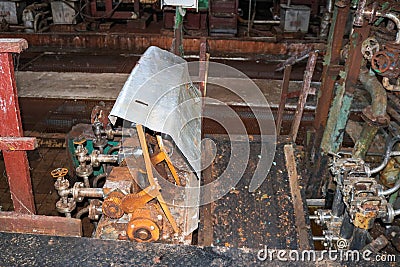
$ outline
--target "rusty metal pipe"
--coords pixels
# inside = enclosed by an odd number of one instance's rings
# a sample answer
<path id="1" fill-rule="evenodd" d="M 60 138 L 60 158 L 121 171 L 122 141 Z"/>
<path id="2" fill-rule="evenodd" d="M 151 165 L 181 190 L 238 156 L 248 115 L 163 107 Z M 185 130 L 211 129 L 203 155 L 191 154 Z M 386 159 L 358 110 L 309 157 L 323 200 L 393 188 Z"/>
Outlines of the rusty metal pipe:
<path id="1" fill-rule="evenodd" d="M 77 213 L 75 217 L 76 219 L 80 219 L 82 215 L 89 212 L 90 206 L 88 206 L 82 209 L 78 212 Z"/>
<path id="2" fill-rule="evenodd" d="M 104 173 L 102 174 L 100 174 L 93 179 L 93 187 L 96 188 L 97 188 L 97 184 L 100 179 L 105 178 L 108 176 Z"/>
<path id="3" fill-rule="evenodd" d="M 396 25 L 397 29 L 397 33 L 395 42 L 396 44 L 400 44 L 400 20 L 398 16 L 393 13 L 388 12 L 382 13 L 378 11 L 377 13 L 376 11 L 376 16 L 383 17 L 387 18 L 393 21 Z"/>
<path id="4" fill-rule="evenodd" d="M 366 68 L 362 68 L 359 75 L 359 79 L 364 87 L 370 94 L 372 99 L 371 104 L 372 115 L 376 117 L 382 116 L 386 115 L 387 99 L 386 90 L 378 80 L 374 73 L 372 73 Z M 374 139 L 376 134 L 379 129 L 379 126 L 366 122 L 362 130 L 360 137 L 356 143 L 352 153 L 354 158 L 360 158 L 364 159 L 369 148 Z"/>

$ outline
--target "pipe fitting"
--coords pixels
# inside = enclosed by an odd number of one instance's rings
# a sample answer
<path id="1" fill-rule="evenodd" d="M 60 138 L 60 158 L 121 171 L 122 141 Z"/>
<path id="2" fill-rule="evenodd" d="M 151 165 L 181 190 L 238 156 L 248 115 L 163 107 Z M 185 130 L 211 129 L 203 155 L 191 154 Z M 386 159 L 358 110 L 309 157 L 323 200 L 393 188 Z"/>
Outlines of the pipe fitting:
<path id="1" fill-rule="evenodd" d="M 378 130 L 380 126 L 387 124 L 390 120 L 386 112 L 387 104 L 387 98 L 386 91 L 373 72 L 370 72 L 365 66 L 360 72 L 359 79 L 366 91 L 368 91 L 371 96 L 372 101 L 370 106 L 366 108 L 363 112 L 366 123 L 363 127 L 360 137 L 357 141 L 353 150 L 352 154 L 354 158 L 359 158 L 364 159 L 367 152 L 370 146 L 373 141 Z"/>
<path id="2" fill-rule="evenodd" d="M 400 189 L 400 179 L 398 179 L 394 186 L 392 188 L 379 192 L 378 196 L 388 196 L 396 192 Z"/>
<path id="3" fill-rule="evenodd" d="M 391 91 L 400 91 L 400 86 L 399 84 L 395 85 L 391 84 L 389 78 L 385 77 L 383 77 L 382 82 L 383 85 L 386 90 Z"/>
<path id="4" fill-rule="evenodd" d="M 389 19 L 393 21 L 396 25 L 397 29 L 397 33 L 396 37 L 395 44 L 400 44 L 400 20 L 398 16 L 393 13 L 388 12 L 382 13 L 378 11 L 377 11 L 375 15 L 379 17 L 384 17 Z"/>

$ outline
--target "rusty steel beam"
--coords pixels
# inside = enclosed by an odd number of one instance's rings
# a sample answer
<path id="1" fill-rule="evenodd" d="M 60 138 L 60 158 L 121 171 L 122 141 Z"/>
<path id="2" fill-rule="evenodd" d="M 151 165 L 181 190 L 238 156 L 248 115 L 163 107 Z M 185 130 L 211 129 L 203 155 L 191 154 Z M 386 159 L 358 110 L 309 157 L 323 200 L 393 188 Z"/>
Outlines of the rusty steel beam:
<path id="1" fill-rule="evenodd" d="M 334 88 L 341 66 L 339 65 L 340 61 L 340 52 L 342 48 L 346 22 L 350 11 L 349 3 L 343 6 L 336 4 L 335 7 L 331 27 L 329 33 L 327 49 L 323 65 L 322 81 L 321 85 L 320 94 L 315 114 L 314 127 L 316 131 L 316 136 L 314 146 L 315 148 L 319 147 L 325 126 L 328 118 L 329 110 L 333 97 Z"/>
<path id="2" fill-rule="evenodd" d="M 0 212 L 0 232 L 8 232 L 30 234 L 38 234 L 49 235 L 64 236 L 81 237 L 82 233 L 81 220 L 77 219 L 63 217 L 53 216 L 48 216 L 32 215 L 14 212 Z"/>
<path id="3" fill-rule="evenodd" d="M 314 52 L 311 52 L 308 61 L 305 72 L 304 73 L 303 86 L 300 93 L 295 114 L 294 120 L 292 124 L 290 135 L 294 143 L 295 141 L 296 143 L 297 136 L 305 106 L 307 99 L 307 97 L 310 92 L 312 79 L 318 56 L 318 53 Z"/>
<path id="4" fill-rule="evenodd" d="M 26 40 L 20 39 L 0 39 L 0 66 L 2 71 L 0 75 L 0 121 L 4 124 L 0 128 L 0 137 L 22 137 L 23 133 L 18 100 L 16 84 L 15 83 L 13 58 L 11 53 L 19 53 L 28 47 Z M 25 151 L 15 151 L 3 150 L 3 156 L 9 183 L 11 196 L 15 211 L 32 214 L 36 213 L 31 181 L 27 156 Z"/>
<path id="5" fill-rule="evenodd" d="M 295 218 L 295 222 L 296 228 L 298 235 L 298 248 L 301 250 L 306 250 L 311 248 L 310 243 L 309 236 L 310 226 L 306 222 L 305 214 L 304 209 L 304 203 L 302 199 L 301 193 L 299 189 L 299 176 L 297 170 L 296 157 L 295 159 L 293 144 L 289 144 L 284 146 L 285 159 L 287 172 L 288 172 L 291 193 L 294 210 Z"/>
<path id="6" fill-rule="evenodd" d="M 281 131 L 281 127 L 282 123 L 284 110 L 285 108 L 286 100 L 288 96 L 288 91 L 292 66 L 293 65 L 286 65 L 284 68 L 284 74 L 282 83 L 281 88 L 281 96 L 277 114 L 276 125 L 276 133 L 279 137 Z"/>
<path id="7" fill-rule="evenodd" d="M 2 36 L 9 38 L 25 38 L 29 43 L 31 48 L 35 48 L 45 47 L 45 51 L 70 48 L 75 49 L 85 49 L 112 50 L 142 54 L 149 46 L 156 46 L 166 50 L 170 50 L 173 37 L 166 35 L 146 33 L 63 33 L 51 32 L 51 33 L 30 34 L 22 33 L 2 33 Z M 255 38 L 250 39 L 234 38 L 225 39 L 209 37 L 206 37 L 209 47 L 209 52 L 214 55 L 229 55 L 248 54 L 252 55 L 259 54 L 288 55 L 300 53 L 305 50 L 324 50 L 326 45 L 322 42 L 298 41 L 293 41 L 289 40 L 284 42 L 266 41 L 262 39 L 258 40 Z M 186 54 L 198 54 L 200 44 L 203 38 L 187 37 L 183 38 L 183 44 Z"/>
<path id="8" fill-rule="evenodd" d="M 329 113 L 329 117 L 327 121 L 321 144 L 321 149 L 326 153 L 332 152 L 333 153 L 337 153 L 343 140 L 346 124 L 350 114 L 350 108 L 353 100 L 353 96 L 359 76 L 363 57 L 361 51 L 362 41 L 369 37 L 370 27 L 367 23 L 362 27 L 355 27 L 350 38 L 349 49 L 349 54 L 345 66 L 345 71 L 341 73 L 341 79 L 337 87 L 336 93 Z"/>

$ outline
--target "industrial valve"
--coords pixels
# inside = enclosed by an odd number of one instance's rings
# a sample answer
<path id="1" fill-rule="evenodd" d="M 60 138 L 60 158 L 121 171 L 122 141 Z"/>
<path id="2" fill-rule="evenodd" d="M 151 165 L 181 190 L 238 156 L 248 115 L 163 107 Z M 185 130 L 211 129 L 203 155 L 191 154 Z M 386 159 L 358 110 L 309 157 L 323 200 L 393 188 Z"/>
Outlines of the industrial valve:
<path id="1" fill-rule="evenodd" d="M 68 174 L 68 170 L 65 168 L 57 168 L 51 172 L 52 177 L 56 180 L 54 185 L 60 197 L 56 204 L 57 212 L 64 213 L 66 217 L 71 217 L 71 213 L 76 207 L 76 202 L 82 202 L 85 197 L 98 198 L 102 198 L 104 195 L 102 188 L 88 188 L 81 182 L 76 182 L 71 189 L 70 186 L 70 182 L 64 177 Z M 94 211 L 93 216 L 97 215 Z"/>
<path id="2" fill-rule="evenodd" d="M 75 140 L 74 141 L 74 145 L 77 145 L 75 152 L 75 154 L 80 165 L 76 168 L 76 172 L 77 176 L 83 178 L 84 184 L 86 187 L 90 187 L 89 178 L 89 177 L 93 172 L 93 168 L 91 164 L 87 165 L 85 162 L 89 160 L 87 156 L 88 152 L 87 148 L 83 145 L 86 141 L 85 137 L 81 137 Z"/>
<path id="3" fill-rule="evenodd" d="M 57 190 L 60 197 L 56 204 L 57 211 L 61 213 L 64 213 L 66 217 L 71 217 L 71 213 L 76 207 L 76 202 L 74 198 L 70 198 L 68 197 L 69 193 L 69 181 L 64 177 L 68 174 L 68 170 L 65 168 L 57 168 L 51 172 L 52 177 L 56 180 L 54 186 L 56 190 Z"/>
<path id="4" fill-rule="evenodd" d="M 85 137 L 81 137 L 73 141 L 76 146 L 75 155 L 80 165 L 76 169 L 76 174 L 83 179 L 85 187 L 90 188 L 89 178 L 93 173 L 93 167 L 99 167 L 101 163 L 113 163 L 118 162 L 118 155 L 108 155 L 102 154 L 100 150 L 93 150 L 89 156 L 88 153 L 88 149 L 84 145 L 86 141 Z"/>
<path id="5" fill-rule="evenodd" d="M 102 132 L 104 132 L 103 128 L 103 124 L 99 121 L 95 121 L 92 125 L 94 136 L 95 134 L 95 137 L 93 141 L 93 145 L 94 147 L 99 149 L 99 152 L 103 152 L 105 147 L 107 146 L 108 142 L 106 137 L 102 135 Z"/>
<path id="6" fill-rule="evenodd" d="M 400 210 L 395 210 L 392 205 L 386 198 L 400 189 L 400 179 L 395 183 L 392 188 L 385 190 L 384 186 L 379 183 L 373 175 L 383 170 L 388 164 L 390 156 L 397 154 L 392 152 L 393 145 L 400 140 L 400 136 L 396 136 L 388 143 L 383 162 L 378 166 L 371 169 L 368 164 L 359 158 L 348 158 L 334 154 L 330 169 L 333 175 L 333 180 L 336 184 L 336 191 L 331 210 L 318 210 L 309 218 L 325 229 L 324 236 L 314 238 L 313 240 L 322 241 L 326 247 L 331 248 L 335 246 L 343 248 L 343 244 L 350 244 L 349 248 L 357 248 L 357 236 L 361 233 L 367 233 L 373 227 L 375 220 L 380 219 L 383 223 L 388 224 L 392 223 L 395 217 L 400 215 Z"/>

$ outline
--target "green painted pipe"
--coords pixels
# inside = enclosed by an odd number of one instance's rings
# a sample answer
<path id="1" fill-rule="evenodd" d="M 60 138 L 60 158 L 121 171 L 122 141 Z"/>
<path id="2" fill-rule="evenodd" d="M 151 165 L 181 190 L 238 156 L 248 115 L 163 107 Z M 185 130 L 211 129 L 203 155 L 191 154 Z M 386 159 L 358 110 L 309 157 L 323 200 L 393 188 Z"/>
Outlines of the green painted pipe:
<path id="1" fill-rule="evenodd" d="M 371 102 L 371 108 L 373 116 L 382 116 L 386 114 L 387 102 L 387 98 L 386 91 L 382 84 L 378 80 L 374 73 L 370 72 L 367 68 L 362 68 L 360 73 L 359 78 L 364 88 L 370 93 L 372 101 Z M 375 137 L 376 134 L 379 129 L 379 126 L 365 123 L 362 130 L 360 137 L 357 141 L 353 150 L 353 158 L 358 158 L 365 159 L 366 154 Z"/>

